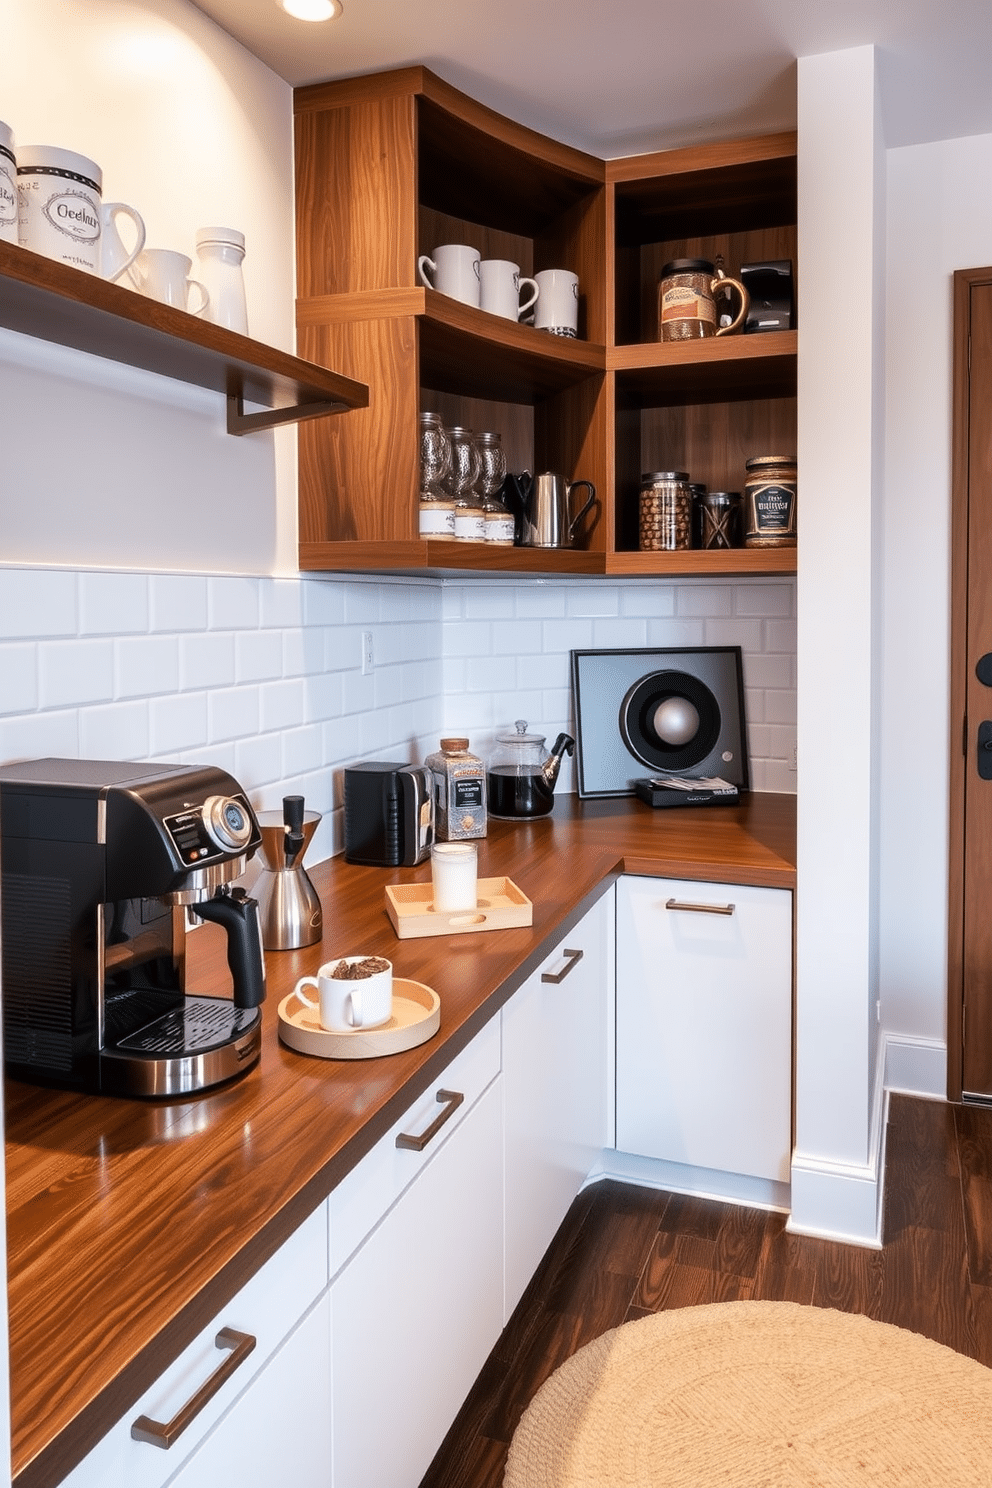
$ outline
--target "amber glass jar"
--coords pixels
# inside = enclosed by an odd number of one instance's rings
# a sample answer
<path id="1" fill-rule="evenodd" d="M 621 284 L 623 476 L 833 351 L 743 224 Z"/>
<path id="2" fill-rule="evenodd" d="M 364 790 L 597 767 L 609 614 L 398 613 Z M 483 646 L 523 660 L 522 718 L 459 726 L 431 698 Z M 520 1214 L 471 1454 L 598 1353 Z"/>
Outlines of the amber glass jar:
<path id="1" fill-rule="evenodd" d="M 795 456 L 767 455 L 747 460 L 744 494 L 745 547 L 784 547 L 796 545 L 797 460 Z"/>

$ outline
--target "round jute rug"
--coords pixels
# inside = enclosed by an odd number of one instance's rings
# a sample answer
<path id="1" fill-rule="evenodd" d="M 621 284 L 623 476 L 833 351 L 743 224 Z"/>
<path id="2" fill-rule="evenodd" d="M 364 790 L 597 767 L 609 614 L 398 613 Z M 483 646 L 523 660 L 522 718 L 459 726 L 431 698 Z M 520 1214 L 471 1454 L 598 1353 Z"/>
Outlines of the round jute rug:
<path id="1" fill-rule="evenodd" d="M 612 1330 L 576 1353 L 542 1386 L 526 1411 L 511 1442 L 503 1488 L 732 1488 L 947 1488 L 992 1485 L 992 1370 L 918 1334 L 839 1311 L 775 1302 L 733 1302 L 666 1311 Z"/>

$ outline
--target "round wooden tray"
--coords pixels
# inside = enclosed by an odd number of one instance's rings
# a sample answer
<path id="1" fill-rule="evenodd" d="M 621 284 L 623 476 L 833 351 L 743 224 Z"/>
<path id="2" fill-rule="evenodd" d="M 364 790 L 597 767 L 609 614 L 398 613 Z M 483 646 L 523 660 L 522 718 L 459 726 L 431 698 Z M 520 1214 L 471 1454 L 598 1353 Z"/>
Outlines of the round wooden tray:
<path id="1" fill-rule="evenodd" d="M 321 1027 L 317 1009 L 304 1004 L 293 991 L 279 1003 L 278 1012 L 280 1040 L 295 1051 L 323 1058 L 340 1059 L 365 1059 L 398 1053 L 424 1043 L 437 1032 L 440 1024 L 440 1001 L 437 994 L 423 983 L 394 977 L 392 1014 L 387 1022 L 374 1028 L 339 1032 L 327 1031 Z"/>

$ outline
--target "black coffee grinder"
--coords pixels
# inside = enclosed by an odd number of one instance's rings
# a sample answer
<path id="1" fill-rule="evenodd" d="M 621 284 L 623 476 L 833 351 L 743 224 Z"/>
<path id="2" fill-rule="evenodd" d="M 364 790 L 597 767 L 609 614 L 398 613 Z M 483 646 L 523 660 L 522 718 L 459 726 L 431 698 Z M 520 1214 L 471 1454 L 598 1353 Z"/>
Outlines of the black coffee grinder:
<path id="1" fill-rule="evenodd" d="M 0 768 L 0 862 L 2 889 L 2 990 L 5 1065 L 12 1076 L 91 1092 L 172 1098 L 216 1085 L 248 1070 L 259 1059 L 265 972 L 256 901 L 232 885 L 262 841 L 257 821 L 246 797 L 234 778 L 218 768 L 45 758 Z M 234 999 L 189 995 L 185 984 L 188 914 L 225 928 Z"/>

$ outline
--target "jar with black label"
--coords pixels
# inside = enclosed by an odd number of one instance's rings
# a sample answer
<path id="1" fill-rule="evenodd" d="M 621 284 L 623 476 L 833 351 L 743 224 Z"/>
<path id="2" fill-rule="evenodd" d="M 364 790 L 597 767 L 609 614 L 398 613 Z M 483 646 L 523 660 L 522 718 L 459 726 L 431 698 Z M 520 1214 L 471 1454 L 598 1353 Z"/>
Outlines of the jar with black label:
<path id="1" fill-rule="evenodd" d="M 451 841 L 484 837 L 487 833 L 485 766 L 481 760 L 468 751 L 468 738 L 448 737 L 440 740 L 440 750 L 428 756 L 424 763 L 432 775 L 434 795 L 434 830 L 437 841 Z"/>
<path id="2" fill-rule="evenodd" d="M 767 455 L 747 460 L 744 495 L 745 509 L 745 547 L 784 547 L 796 545 L 797 462 L 795 456 Z"/>
<path id="3" fill-rule="evenodd" d="M 688 549 L 691 545 L 691 500 L 688 473 L 680 471 L 659 471 L 642 474 L 639 501 L 639 548 L 643 551 L 654 551 Z"/>

